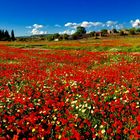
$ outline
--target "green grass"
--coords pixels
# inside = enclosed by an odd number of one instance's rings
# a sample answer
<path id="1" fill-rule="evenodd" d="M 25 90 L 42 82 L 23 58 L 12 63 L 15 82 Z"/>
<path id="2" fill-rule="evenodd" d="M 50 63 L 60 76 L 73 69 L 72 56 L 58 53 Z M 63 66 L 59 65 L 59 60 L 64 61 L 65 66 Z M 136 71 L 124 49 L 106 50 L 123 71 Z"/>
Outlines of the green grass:
<path id="1" fill-rule="evenodd" d="M 15 64 L 20 63 L 16 60 L 14 60 L 6 59 L 8 60 L 4 59 L 5 60 L 0 59 L 0 63 L 4 63 L 7 64 L 5 63 L 11 64 Z"/>
<path id="2" fill-rule="evenodd" d="M 31 48 L 47 49 L 62 50 L 84 50 L 98 52 L 105 52 L 103 51 L 112 52 L 140 52 L 140 46 L 134 46 L 130 47 L 122 46 L 118 46 L 114 47 L 110 46 L 86 46 L 88 47 L 82 46 L 62 46 L 60 45 L 56 46 L 58 45 L 52 46 L 54 45 L 50 46 L 45 44 L 15 44 L 17 45 L 10 44 L 6 44 L 9 46 L 20 48 L 26 48 L 24 49 Z"/>

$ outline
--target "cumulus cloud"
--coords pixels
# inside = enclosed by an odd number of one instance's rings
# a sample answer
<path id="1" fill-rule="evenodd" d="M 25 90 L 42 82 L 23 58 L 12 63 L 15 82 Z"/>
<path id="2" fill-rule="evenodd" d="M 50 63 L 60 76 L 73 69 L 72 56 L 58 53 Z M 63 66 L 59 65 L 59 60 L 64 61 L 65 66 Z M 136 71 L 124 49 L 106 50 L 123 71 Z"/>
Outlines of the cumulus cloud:
<path id="1" fill-rule="evenodd" d="M 43 25 L 35 24 L 32 26 L 36 29 L 39 29 L 45 27 Z"/>
<path id="2" fill-rule="evenodd" d="M 92 22 L 84 21 L 80 23 L 75 23 L 69 22 L 65 24 L 65 27 L 76 28 L 79 26 L 87 28 L 100 26 L 104 26 L 105 25 L 101 22 Z"/>
<path id="3" fill-rule="evenodd" d="M 92 22 L 84 21 L 79 25 L 86 28 L 88 27 L 91 27 L 92 26 Z"/>
<path id="4" fill-rule="evenodd" d="M 97 26 L 103 26 L 105 25 L 101 22 L 92 22 L 92 25 L 96 27 Z"/>
<path id="5" fill-rule="evenodd" d="M 122 24 L 117 24 L 115 25 L 116 29 L 123 29 L 124 27 L 124 25 Z"/>
<path id="6" fill-rule="evenodd" d="M 76 28 L 80 25 L 76 23 L 74 23 L 69 22 L 64 25 L 66 27 Z"/>
<path id="7" fill-rule="evenodd" d="M 135 28 L 140 27 L 140 20 L 138 19 L 134 20 L 136 21 L 131 20 L 130 22 L 132 26 L 133 27 L 137 27 Z"/>
<path id="8" fill-rule="evenodd" d="M 105 25 L 101 22 L 94 22 L 82 21 L 84 22 L 80 23 L 80 26 L 85 27 L 85 28 L 90 27 L 102 26 Z"/>
<path id="9" fill-rule="evenodd" d="M 115 21 L 107 21 L 106 24 L 107 27 L 113 27 L 118 23 Z"/>
<path id="10" fill-rule="evenodd" d="M 71 35 L 75 33 L 77 31 L 75 30 L 66 30 L 62 32 L 59 32 L 59 34 L 66 34 Z"/>
<path id="11" fill-rule="evenodd" d="M 45 26 L 38 24 L 34 24 L 31 26 L 26 26 L 26 28 L 31 29 L 33 29 L 29 32 L 33 35 L 40 35 L 47 34 L 47 31 L 40 30 Z"/>
<path id="12" fill-rule="evenodd" d="M 33 30 L 32 28 L 31 34 L 34 35 L 40 35 L 47 34 L 47 31 L 42 31 L 35 28 Z"/>

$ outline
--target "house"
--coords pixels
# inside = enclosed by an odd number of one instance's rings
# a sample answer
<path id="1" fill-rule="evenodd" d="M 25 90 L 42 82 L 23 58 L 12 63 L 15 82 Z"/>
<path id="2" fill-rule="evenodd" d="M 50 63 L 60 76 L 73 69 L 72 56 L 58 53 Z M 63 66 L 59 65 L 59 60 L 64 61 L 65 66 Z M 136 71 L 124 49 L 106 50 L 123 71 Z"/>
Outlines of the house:
<path id="1" fill-rule="evenodd" d="M 56 41 L 56 42 L 60 40 L 57 38 L 53 40 Z"/>

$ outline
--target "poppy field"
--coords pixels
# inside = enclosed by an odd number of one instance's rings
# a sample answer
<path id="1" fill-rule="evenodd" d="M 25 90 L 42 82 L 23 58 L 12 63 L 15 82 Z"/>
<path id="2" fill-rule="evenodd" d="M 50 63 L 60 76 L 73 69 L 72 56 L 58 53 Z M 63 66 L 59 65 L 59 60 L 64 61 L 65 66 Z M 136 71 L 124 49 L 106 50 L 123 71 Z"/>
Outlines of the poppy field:
<path id="1" fill-rule="evenodd" d="M 78 140 L 95 140 L 99 139 L 108 140 L 120 140 L 125 139 L 136 140 L 140 139 L 140 53 L 126 52 L 93 52 L 85 50 L 53 50 L 25 49 L 10 47 L 4 45 L 0 45 L 0 140 Z"/>

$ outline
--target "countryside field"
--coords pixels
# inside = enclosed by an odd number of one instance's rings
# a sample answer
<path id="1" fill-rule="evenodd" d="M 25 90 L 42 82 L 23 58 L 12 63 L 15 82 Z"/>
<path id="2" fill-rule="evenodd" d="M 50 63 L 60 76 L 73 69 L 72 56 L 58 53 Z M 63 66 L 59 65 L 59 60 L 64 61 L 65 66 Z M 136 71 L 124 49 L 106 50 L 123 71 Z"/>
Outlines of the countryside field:
<path id="1" fill-rule="evenodd" d="M 0 42 L 0 123 L 0 140 L 55 140 L 59 139 L 64 140 L 117 140 L 136 140 L 140 139 L 140 37 L 118 37 L 120 38 L 102 39 L 85 39 L 77 41 L 43 42 Z"/>
<path id="2" fill-rule="evenodd" d="M 138 36 L 129 36 L 123 37 L 119 36 L 111 37 L 103 37 L 100 39 L 89 38 L 89 39 L 76 40 L 62 41 L 55 42 L 55 41 L 50 42 L 48 41 L 36 41 L 32 40 L 23 42 L 19 41 L 11 42 L 1 41 L 1 44 L 9 46 L 11 46 L 19 48 L 41 48 L 45 49 L 70 50 L 79 50 L 96 51 L 108 51 L 115 52 L 113 51 L 120 52 L 140 52 L 140 35 L 136 35 Z"/>

